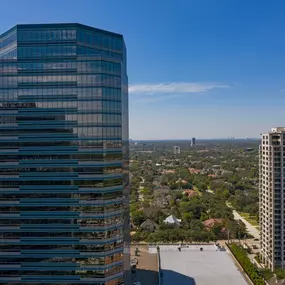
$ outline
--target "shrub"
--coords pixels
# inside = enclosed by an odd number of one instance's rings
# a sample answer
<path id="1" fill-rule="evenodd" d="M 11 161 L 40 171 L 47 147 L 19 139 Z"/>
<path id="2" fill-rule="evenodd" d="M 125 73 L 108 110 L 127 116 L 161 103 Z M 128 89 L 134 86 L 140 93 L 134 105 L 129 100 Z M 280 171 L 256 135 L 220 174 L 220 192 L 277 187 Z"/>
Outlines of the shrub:
<path id="1" fill-rule="evenodd" d="M 274 270 L 274 274 L 275 273 L 277 278 L 280 279 L 284 279 L 285 277 L 285 270 L 281 268 L 277 268 Z"/>
<path id="2" fill-rule="evenodd" d="M 265 285 L 265 283 L 256 267 L 253 265 L 248 257 L 246 252 L 239 246 L 235 244 L 231 244 L 230 247 L 230 248 L 232 252 L 243 268 L 246 273 L 247 273 L 249 277 L 255 285 Z"/>

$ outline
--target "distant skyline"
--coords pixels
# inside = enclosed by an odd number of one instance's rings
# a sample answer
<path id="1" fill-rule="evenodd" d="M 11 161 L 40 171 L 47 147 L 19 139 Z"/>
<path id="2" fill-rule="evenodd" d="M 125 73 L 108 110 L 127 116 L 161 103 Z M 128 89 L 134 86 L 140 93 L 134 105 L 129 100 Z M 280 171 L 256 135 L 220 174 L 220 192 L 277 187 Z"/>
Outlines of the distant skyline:
<path id="1" fill-rule="evenodd" d="M 154 1 L 148 0 L 140 1 L 126 0 L 122 1 L 112 0 L 31 0 L 27 1 L 17 0 L 3 0 L 0 7 L 3 12 L 1 17 L 0 32 L 3 32 L 16 24 L 27 23 L 77 22 L 123 34 L 128 48 L 128 70 L 130 90 L 130 139 L 171 139 L 237 137 L 235 138 L 256 137 L 276 126 L 285 126 L 285 40 L 284 36 L 285 24 L 284 12 L 285 2 L 281 0 L 270 1 L 266 0 L 204 0 Z"/>
<path id="2" fill-rule="evenodd" d="M 241 141 L 248 140 L 259 140 L 262 138 L 258 137 L 256 138 L 211 138 L 197 139 L 198 142 L 205 141 L 217 140 L 217 141 L 221 140 L 225 141 L 238 140 L 236 141 L 243 140 Z M 191 139 L 192 138 L 186 139 L 160 139 L 154 140 L 156 139 L 150 140 L 152 139 L 148 140 L 141 139 L 143 140 L 138 140 L 130 138 L 130 141 L 137 142 L 142 142 L 161 141 L 182 141 L 184 142 L 189 141 L 190 143 Z"/>

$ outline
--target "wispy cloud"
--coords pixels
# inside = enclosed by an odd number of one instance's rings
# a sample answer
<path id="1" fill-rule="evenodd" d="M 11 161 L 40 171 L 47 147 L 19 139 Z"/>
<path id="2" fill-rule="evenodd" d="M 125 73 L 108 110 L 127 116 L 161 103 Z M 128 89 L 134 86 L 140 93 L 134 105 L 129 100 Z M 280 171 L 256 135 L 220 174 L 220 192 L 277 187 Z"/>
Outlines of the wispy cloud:
<path id="1" fill-rule="evenodd" d="M 179 82 L 175 83 L 170 83 L 148 84 L 137 84 L 131 85 L 129 86 L 129 90 L 130 94 L 145 95 L 155 95 L 170 94 L 177 95 L 193 93 L 200 93 L 209 91 L 214 89 L 221 88 L 229 88 L 229 85 L 226 85 L 218 83 L 206 83 Z"/>
<path id="2" fill-rule="evenodd" d="M 184 94 L 168 94 L 164 95 L 160 94 L 162 95 L 152 96 L 142 96 L 136 97 L 136 102 L 142 102 L 146 103 L 151 102 L 163 101 L 165 100 L 176 99 L 184 96 Z"/>

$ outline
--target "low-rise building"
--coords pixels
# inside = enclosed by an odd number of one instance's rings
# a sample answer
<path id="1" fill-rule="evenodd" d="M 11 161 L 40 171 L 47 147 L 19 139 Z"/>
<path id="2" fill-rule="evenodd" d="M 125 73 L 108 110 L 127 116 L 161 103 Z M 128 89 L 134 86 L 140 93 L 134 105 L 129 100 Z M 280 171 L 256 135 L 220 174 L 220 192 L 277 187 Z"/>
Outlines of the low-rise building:
<path id="1" fill-rule="evenodd" d="M 188 168 L 189 173 L 194 174 L 200 174 L 201 172 L 201 170 L 199 169 L 192 168 Z"/>
<path id="2" fill-rule="evenodd" d="M 205 220 L 203 223 L 205 227 L 205 228 L 210 230 L 212 228 L 216 225 L 220 225 L 224 223 L 224 220 L 219 218 L 210 218 L 212 219 Z"/>
<path id="3" fill-rule="evenodd" d="M 141 228 L 148 231 L 153 232 L 157 229 L 159 228 L 158 224 L 153 221 L 149 219 L 147 219 L 147 220 L 143 222 L 140 226 L 140 228 Z"/>
<path id="4" fill-rule="evenodd" d="M 187 189 L 183 191 L 183 194 L 188 196 L 188 198 L 192 198 L 198 196 L 198 194 L 195 190 L 191 189 Z"/>
<path id="5" fill-rule="evenodd" d="M 181 221 L 182 220 L 177 218 L 173 215 L 171 215 L 167 217 L 164 221 L 164 223 L 172 225 L 180 226 Z"/>
<path id="6" fill-rule="evenodd" d="M 176 172 L 175 170 L 164 170 L 163 169 L 162 174 L 172 174 Z"/>

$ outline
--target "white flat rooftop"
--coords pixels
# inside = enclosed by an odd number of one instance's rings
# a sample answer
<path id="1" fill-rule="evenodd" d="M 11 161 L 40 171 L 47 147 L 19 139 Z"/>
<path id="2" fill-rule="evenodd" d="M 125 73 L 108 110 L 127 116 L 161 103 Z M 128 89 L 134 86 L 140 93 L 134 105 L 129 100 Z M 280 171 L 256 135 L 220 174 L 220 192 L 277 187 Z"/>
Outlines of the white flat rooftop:
<path id="1" fill-rule="evenodd" d="M 237 268 L 232 258 L 227 251 L 217 251 L 214 245 L 192 246 L 190 244 L 189 248 L 182 248 L 181 252 L 178 251 L 177 246 L 161 246 L 160 249 L 162 274 L 162 285 L 246 285 L 248 284 L 241 273 Z M 200 251 L 200 247 L 203 247 L 203 251 Z"/>

